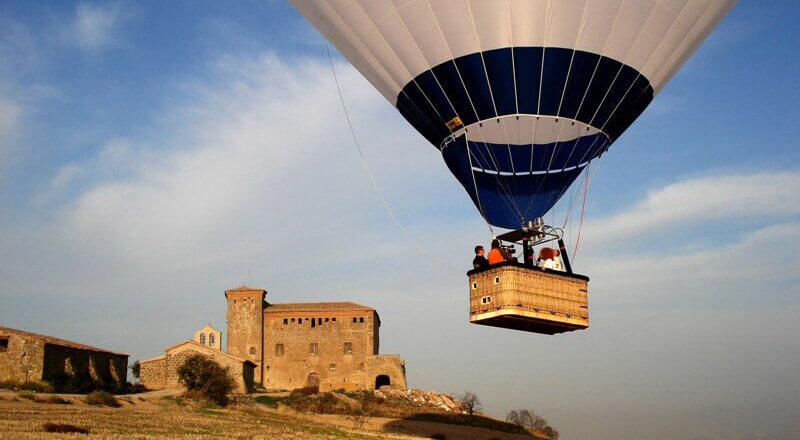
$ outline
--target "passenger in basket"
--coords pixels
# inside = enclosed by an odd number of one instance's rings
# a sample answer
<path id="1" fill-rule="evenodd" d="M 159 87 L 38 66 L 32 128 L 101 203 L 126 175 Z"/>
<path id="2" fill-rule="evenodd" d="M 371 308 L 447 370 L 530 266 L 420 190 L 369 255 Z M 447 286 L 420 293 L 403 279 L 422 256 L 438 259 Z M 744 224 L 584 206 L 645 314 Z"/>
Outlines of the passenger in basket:
<path id="1" fill-rule="evenodd" d="M 560 252 L 558 249 L 554 249 L 554 255 L 552 260 L 553 262 L 553 269 L 557 271 L 563 271 L 563 268 L 562 263 L 560 257 Z"/>
<path id="2" fill-rule="evenodd" d="M 499 240 L 493 239 L 491 245 L 492 249 L 490 251 L 488 257 L 488 261 L 490 265 L 495 265 L 511 259 L 511 257 L 505 250 L 501 248 Z"/>
<path id="3" fill-rule="evenodd" d="M 473 268 L 477 270 L 485 269 L 489 267 L 489 262 L 484 256 L 485 252 L 483 246 L 476 246 L 474 250 L 476 255 L 473 261 Z"/>
<path id="4" fill-rule="evenodd" d="M 545 270 L 550 269 L 555 271 L 555 264 L 554 259 L 556 258 L 558 250 L 557 252 L 554 248 L 545 247 L 540 250 L 538 260 L 537 260 L 539 267 Z"/>

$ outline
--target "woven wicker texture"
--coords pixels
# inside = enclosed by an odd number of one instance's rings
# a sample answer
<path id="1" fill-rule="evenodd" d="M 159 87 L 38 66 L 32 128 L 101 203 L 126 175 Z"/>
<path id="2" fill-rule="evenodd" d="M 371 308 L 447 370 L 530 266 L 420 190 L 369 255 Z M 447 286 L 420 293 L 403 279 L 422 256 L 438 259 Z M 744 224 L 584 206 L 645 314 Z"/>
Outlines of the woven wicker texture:
<path id="1" fill-rule="evenodd" d="M 511 266 L 501 266 L 487 271 L 474 274 L 469 277 L 470 299 L 470 314 L 474 316 L 484 313 L 507 309 L 522 311 L 531 311 L 551 314 L 553 322 L 568 318 L 585 320 L 588 326 L 587 282 L 550 271 L 544 272 L 538 270 Z"/>

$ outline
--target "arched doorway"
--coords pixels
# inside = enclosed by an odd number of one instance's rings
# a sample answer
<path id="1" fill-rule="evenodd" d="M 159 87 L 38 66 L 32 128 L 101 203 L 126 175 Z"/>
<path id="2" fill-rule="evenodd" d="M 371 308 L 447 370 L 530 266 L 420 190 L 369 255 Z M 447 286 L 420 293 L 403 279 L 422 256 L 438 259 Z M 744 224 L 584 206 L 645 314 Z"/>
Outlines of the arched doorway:
<path id="1" fill-rule="evenodd" d="M 319 387 L 320 379 L 319 381 L 319 376 L 315 373 L 311 373 L 307 376 L 306 385 L 308 387 Z"/>
<path id="2" fill-rule="evenodd" d="M 389 386 L 392 384 L 388 375 L 378 375 L 375 380 L 375 389 L 377 390 L 381 388 L 383 386 Z"/>

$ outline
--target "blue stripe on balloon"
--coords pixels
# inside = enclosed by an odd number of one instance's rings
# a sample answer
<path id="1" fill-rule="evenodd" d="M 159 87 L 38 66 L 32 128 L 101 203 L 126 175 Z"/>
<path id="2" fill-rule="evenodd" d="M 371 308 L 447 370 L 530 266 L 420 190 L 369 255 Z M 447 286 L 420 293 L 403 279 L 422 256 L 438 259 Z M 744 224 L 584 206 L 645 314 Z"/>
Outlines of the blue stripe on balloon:
<path id="1" fill-rule="evenodd" d="M 571 118 L 601 129 L 610 136 L 613 143 L 647 106 L 653 98 L 653 89 L 648 80 L 634 69 L 615 60 L 588 52 L 563 48 L 515 47 L 470 54 L 441 64 L 419 75 L 404 87 L 397 100 L 397 109 L 425 138 L 438 147 L 451 132 L 445 124 L 457 115 L 466 125 L 482 120 L 516 113 L 548 115 Z"/>
<path id="2" fill-rule="evenodd" d="M 476 206 L 490 224 L 507 229 L 515 229 L 524 225 L 527 220 L 541 217 L 551 209 L 581 172 L 582 168 L 548 174 L 507 176 L 477 172 L 473 173 L 470 167 L 470 161 L 462 142 L 460 149 L 458 145 L 452 144 L 442 150 L 443 157 L 448 167 L 465 189 Z"/>
<path id="3" fill-rule="evenodd" d="M 474 167 L 501 173 L 513 173 L 559 171 L 563 169 L 577 166 L 600 154 L 607 145 L 608 139 L 603 133 L 583 136 L 572 140 L 542 144 L 517 145 L 497 144 L 470 140 L 469 145 L 473 156 L 472 161 Z M 444 149 L 465 149 L 465 136 L 460 136 L 448 144 Z"/>
<path id="4" fill-rule="evenodd" d="M 581 171 L 577 166 L 601 154 L 644 110 L 653 98 L 653 88 L 647 79 L 634 69 L 615 60 L 592 53 L 563 48 L 515 47 L 470 54 L 441 64 L 419 75 L 404 87 L 397 100 L 398 111 L 433 145 L 439 147 L 453 132 L 445 125 L 457 115 L 465 126 L 476 122 L 517 113 L 568 118 L 601 129 L 602 133 L 580 137 L 573 140 L 541 145 L 507 145 L 469 141 L 469 151 L 463 136 L 451 141 L 442 151 L 445 162 L 489 222 L 499 227 L 518 228 L 527 220 L 542 216 L 553 207 Z M 504 173 L 540 172 L 550 170 L 547 174 L 521 174 L 509 175 L 475 172 L 473 177 L 468 150 L 472 155 L 472 166 Z"/>

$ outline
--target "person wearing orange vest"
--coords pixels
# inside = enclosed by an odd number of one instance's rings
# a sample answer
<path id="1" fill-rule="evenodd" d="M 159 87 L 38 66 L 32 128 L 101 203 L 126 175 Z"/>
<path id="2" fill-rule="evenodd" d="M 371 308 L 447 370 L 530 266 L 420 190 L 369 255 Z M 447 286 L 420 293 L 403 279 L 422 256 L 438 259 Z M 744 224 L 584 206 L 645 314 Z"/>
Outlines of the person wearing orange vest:
<path id="1" fill-rule="evenodd" d="M 506 251 L 501 248 L 499 240 L 493 239 L 491 245 L 491 249 L 488 255 L 488 261 L 490 265 L 495 265 L 511 259 L 510 255 Z"/>

